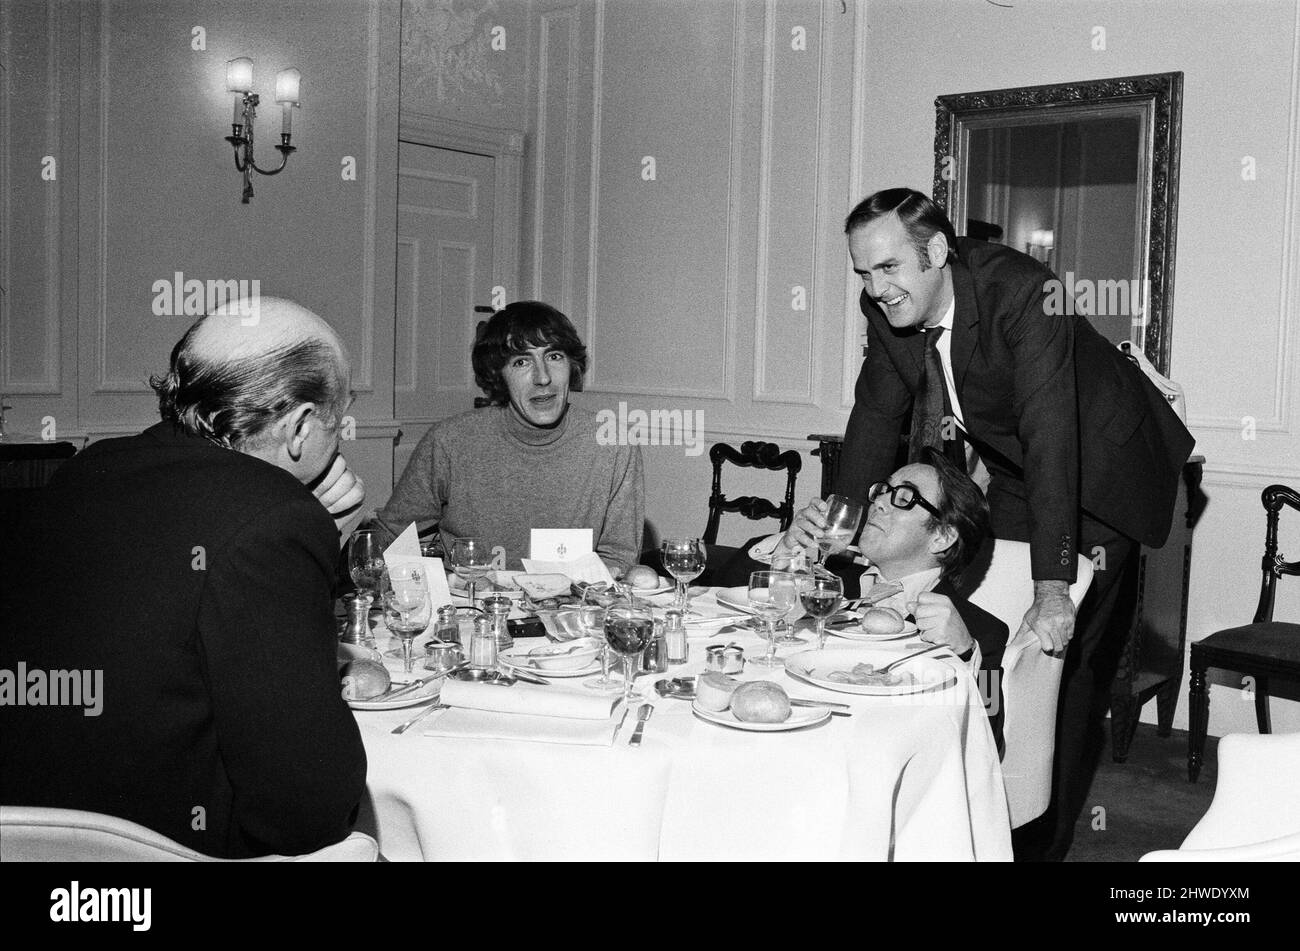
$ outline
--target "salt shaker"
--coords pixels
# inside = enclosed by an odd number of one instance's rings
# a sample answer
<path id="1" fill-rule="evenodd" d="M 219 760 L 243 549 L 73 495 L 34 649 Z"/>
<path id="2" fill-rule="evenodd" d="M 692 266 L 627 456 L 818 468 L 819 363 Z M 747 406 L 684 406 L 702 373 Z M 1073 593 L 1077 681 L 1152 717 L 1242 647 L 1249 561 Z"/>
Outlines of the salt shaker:
<path id="1" fill-rule="evenodd" d="M 641 670 L 645 672 L 660 673 L 666 672 L 668 668 L 668 653 L 665 632 L 665 622 L 660 619 L 654 619 L 653 634 L 642 653 L 641 662 Z"/>
<path id="2" fill-rule="evenodd" d="M 343 596 L 343 602 L 348 615 L 346 625 L 340 637 L 341 642 L 369 646 L 375 646 L 368 624 L 369 610 L 374 600 L 369 594 L 350 593 Z"/>
<path id="3" fill-rule="evenodd" d="M 689 646 L 681 610 L 669 609 L 666 613 L 665 632 L 667 663 L 671 665 L 678 665 L 687 663 L 689 658 Z"/>
<path id="4" fill-rule="evenodd" d="M 438 608 L 436 621 L 432 633 L 433 639 L 447 643 L 460 644 L 460 633 L 456 605 L 449 604 Z"/>
<path id="5" fill-rule="evenodd" d="M 496 648 L 500 650 L 510 648 L 513 644 L 513 639 L 507 630 L 506 621 L 512 607 L 511 598 L 501 595 L 492 595 L 482 599 L 481 604 L 491 622 L 496 639 Z"/>
<path id="6" fill-rule="evenodd" d="M 497 662 L 497 641 L 490 619 L 483 616 L 475 617 L 474 630 L 471 638 L 469 664 L 472 669 L 494 669 Z"/>

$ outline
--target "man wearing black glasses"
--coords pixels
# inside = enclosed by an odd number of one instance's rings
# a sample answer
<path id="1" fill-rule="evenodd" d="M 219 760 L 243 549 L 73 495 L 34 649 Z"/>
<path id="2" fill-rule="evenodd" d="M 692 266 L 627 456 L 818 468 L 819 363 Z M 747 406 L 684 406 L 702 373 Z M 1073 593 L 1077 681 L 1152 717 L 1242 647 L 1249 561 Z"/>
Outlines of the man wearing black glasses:
<path id="1" fill-rule="evenodd" d="M 999 751 L 1002 747 L 1001 660 L 1009 634 L 1006 624 L 968 601 L 956 589 L 964 572 L 989 532 L 989 510 L 982 491 L 965 473 L 940 453 L 929 448 L 920 454 L 923 461 L 902 467 L 885 482 L 872 484 L 858 542 L 867 565 L 861 580 L 862 594 L 869 597 L 873 590 L 898 590 L 876 604 L 913 617 L 924 641 L 946 644 L 976 672 L 987 689 L 984 698 Z M 826 501 L 814 499 L 798 515 L 774 548 L 773 556 L 817 549 L 817 538 L 825 528 Z"/>

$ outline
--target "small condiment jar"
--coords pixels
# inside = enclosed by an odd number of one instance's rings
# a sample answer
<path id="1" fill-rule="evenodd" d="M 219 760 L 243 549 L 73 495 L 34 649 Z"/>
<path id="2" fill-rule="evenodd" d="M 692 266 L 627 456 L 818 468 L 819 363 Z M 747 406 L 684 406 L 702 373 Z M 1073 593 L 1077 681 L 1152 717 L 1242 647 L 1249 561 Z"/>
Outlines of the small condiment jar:
<path id="1" fill-rule="evenodd" d="M 506 624 L 507 618 L 512 608 L 512 603 L 509 597 L 502 595 L 492 595 L 482 599 L 481 604 L 491 622 L 496 638 L 496 650 L 503 650 L 513 646 L 513 639 L 509 633 Z"/>
<path id="2" fill-rule="evenodd" d="M 744 668 L 744 651 L 740 646 L 733 644 L 726 645 L 711 645 L 706 648 L 706 658 L 705 667 L 706 671 L 728 674 L 740 674 Z"/>
<path id="3" fill-rule="evenodd" d="M 665 634 L 667 654 L 667 662 L 671 665 L 678 665 L 687 663 L 689 659 L 689 645 L 681 611 L 676 609 L 669 609 L 665 615 Z"/>
<path id="4" fill-rule="evenodd" d="M 432 636 L 435 640 L 459 645 L 461 641 L 459 625 L 456 606 L 452 604 L 447 604 L 438 609 L 435 623 L 432 632 Z"/>
<path id="5" fill-rule="evenodd" d="M 497 641 L 490 619 L 484 616 L 480 616 L 474 620 L 474 630 L 471 637 L 470 646 L 469 667 L 477 669 L 490 669 L 495 668 L 497 661 Z"/>
<path id="6" fill-rule="evenodd" d="M 372 646 L 373 641 L 368 622 L 369 610 L 374 599 L 370 594 L 354 593 L 347 593 L 342 598 L 347 615 L 346 623 L 339 640 L 345 643 Z"/>
<path id="7" fill-rule="evenodd" d="M 668 668 L 668 652 L 665 631 L 665 621 L 655 618 L 654 623 L 654 632 L 642 652 L 640 668 L 643 672 L 660 673 L 666 672 Z"/>
<path id="8" fill-rule="evenodd" d="M 425 646 L 426 657 L 424 667 L 427 670 L 445 673 L 460 663 L 463 657 L 460 645 L 456 643 L 449 643 L 431 639 Z"/>

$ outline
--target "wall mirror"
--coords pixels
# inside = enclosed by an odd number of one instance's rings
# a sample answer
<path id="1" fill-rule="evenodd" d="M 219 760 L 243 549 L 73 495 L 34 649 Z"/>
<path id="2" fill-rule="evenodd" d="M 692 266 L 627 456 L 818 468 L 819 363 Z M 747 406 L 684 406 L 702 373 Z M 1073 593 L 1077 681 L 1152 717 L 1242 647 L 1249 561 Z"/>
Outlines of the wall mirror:
<path id="1" fill-rule="evenodd" d="M 1067 311 L 1083 315 L 1109 340 L 1139 343 L 1160 372 L 1168 374 L 1174 274 L 1181 110 L 1182 72 L 945 95 L 936 99 L 934 198 L 948 213 L 958 234 L 1003 243 L 1044 261 L 1060 278 Z"/>

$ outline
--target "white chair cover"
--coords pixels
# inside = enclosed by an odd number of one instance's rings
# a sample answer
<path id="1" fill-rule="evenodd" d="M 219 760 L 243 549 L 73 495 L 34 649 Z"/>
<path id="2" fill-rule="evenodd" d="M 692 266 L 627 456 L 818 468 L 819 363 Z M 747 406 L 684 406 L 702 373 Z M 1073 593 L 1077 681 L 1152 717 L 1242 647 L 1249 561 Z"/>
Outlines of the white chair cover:
<path id="1" fill-rule="evenodd" d="M 1218 779 L 1212 804 L 1178 849 L 1147 853 L 1140 861 L 1300 861 L 1300 798 L 1294 794 L 1300 782 L 1300 733 L 1263 735 L 1234 734 L 1223 737 L 1218 744 Z"/>
<path id="2" fill-rule="evenodd" d="M 1056 711 L 1063 661 L 1043 653 L 1037 636 L 1030 632 L 1017 638 L 1017 632 L 1033 600 L 1033 590 L 1029 543 L 999 539 L 995 543 L 992 559 L 984 578 L 969 600 L 1009 625 L 1010 639 L 1004 654 L 1002 687 L 1005 706 L 1004 731 L 1005 753 L 1002 764 L 1012 828 L 1017 828 L 1042 814 L 1050 802 Z M 1076 582 L 1070 588 L 1071 599 L 1077 610 L 1092 580 L 1093 568 L 1091 561 L 1080 556 Z"/>
<path id="3" fill-rule="evenodd" d="M 26 806 L 0 806 L 0 861 L 85 862 L 145 861 L 150 862 L 209 862 L 232 861 L 261 862 L 375 862 L 379 853 L 375 839 L 355 831 L 342 841 L 308 854 L 296 856 L 267 856 L 241 860 L 223 860 L 199 853 L 139 824 L 120 818 L 88 811 Z"/>

